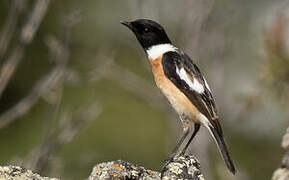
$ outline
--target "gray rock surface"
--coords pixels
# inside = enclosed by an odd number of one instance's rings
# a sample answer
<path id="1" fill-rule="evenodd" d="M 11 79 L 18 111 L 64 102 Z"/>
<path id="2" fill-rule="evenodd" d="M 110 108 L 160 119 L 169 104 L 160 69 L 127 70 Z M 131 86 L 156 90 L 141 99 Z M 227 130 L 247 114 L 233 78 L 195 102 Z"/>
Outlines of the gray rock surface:
<path id="1" fill-rule="evenodd" d="M 95 180 L 118 179 L 122 180 L 127 179 L 154 180 L 160 180 L 160 173 L 152 170 L 148 170 L 141 166 L 136 165 L 120 160 L 115 161 L 97 164 L 93 169 L 89 177 L 89 180 Z M 168 166 L 163 178 L 164 180 L 175 179 L 182 179 L 205 180 L 200 170 L 200 165 L 196 158 L 193 156 L 186 155 L 175 158 Z M 0 180 L 59 180 L 56 178 L 42 177 L 38 174 L 34 173 L 30 170 L 17 166 L 0 166 Z"/>
<path id="2" fill-rule="evenodd" d="M 272 180 L 289 180 L 289 173 L 288 169 L 284 168 L 280 168 L 276 170 L 273 175 Z"/>
<path id="3" fill-rule="evenodd" d="M 55 178 L 42 177 L 39 175 L 35 173 L 34 173 L 30 170 L 28 170 L 22 167 L 16 166 L 0 166 L 0 180 L 59 180 Z"/>
<path id="4" fill-rule="evenodd" d="M 93 169 L 90 176 L 89 175 L 89 180 L 113 179 L 127 179 L 154 180 L 160 180 L 160 173 L 156 171 L 151 170 L 147 170 L 143 167 L 120 160 L 115 161 L 97 164 Z M 200 165 L 194 156 L 190 156 L 184 155 L 186 156 L 181 156 L 177 158 L 167 166 L 167 169 L 165 173 L 163 178 L 164 180 L 175 179 L 186 179 L 201 180 L 205 180 L 200 170 Z"/>
<path id="5" fill-rule="evenodd" d="M 276 170 L 273 175 L 272 180 L 289 180 L 289 127 L 288 127 L 284 136 L 283 137 L 281 145 L 285 150 L 286 151 L 284 155 L 281 163 L 281 167 Z"/>

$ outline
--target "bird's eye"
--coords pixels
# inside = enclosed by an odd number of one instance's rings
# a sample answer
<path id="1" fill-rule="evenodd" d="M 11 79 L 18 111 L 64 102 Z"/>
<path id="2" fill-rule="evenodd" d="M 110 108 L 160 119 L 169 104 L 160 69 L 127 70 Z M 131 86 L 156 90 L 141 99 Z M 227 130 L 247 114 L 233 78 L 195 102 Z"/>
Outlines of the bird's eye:
<path id="1" fill-rule="evenodd" d="M 144 31 L 147 32 L 150 30 L 147 28 L 145 28 Z"/>

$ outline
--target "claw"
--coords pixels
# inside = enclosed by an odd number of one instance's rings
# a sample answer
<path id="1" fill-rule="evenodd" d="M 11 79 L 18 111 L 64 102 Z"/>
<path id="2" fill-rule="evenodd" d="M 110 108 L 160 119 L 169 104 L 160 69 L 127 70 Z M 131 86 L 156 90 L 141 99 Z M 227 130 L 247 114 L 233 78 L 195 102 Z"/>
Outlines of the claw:
<path id="1" fill-rule="evenodd" d="M 165 171 L 166 173 L 167 168 L 167 165 L 169 164 L 167 164 L 162 168 L 161 173 L 161 179 L 163 178 Z"/>
<path id="2" fill-rule="evenodd" d="M 172 162 L 174 158 L 169 158 L 165 160 L 165 163 L 161 171 L 161 178 L 162 180 L 163 176 L 167 169 L 167 166 Z"/>

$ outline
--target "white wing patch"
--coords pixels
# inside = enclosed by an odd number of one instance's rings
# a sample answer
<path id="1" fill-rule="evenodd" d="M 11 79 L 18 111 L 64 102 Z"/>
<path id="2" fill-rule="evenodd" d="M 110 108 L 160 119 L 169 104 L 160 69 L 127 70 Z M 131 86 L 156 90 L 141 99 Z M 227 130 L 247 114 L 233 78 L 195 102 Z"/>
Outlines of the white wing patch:
<path id="1" fill-rule="evenodd" d="M 193 83 L 192 81 L 188 76 L 184 68 L 182 67 L 180 70 L 177 66 L 176 68 L 176 72 L 182 80 L 184 80 L 188 85 L 191 89 L 199 93 L 200 94 L 204 92 L 204 88 L 202 84 L 195 78 L 193 79 Z"/>
<path id="2" fill-rule="evenodd" d="M 211 135 L 214 139 L 217 144 L 218 144 L 216 139 L 211 129 L 210 130 L 210 126 L 213 127 L 209 121 L 206 117 L 206 116 L 201 113 L 199 115 L 200 121 L 209 131 Z"/>
<path id="3" fill-rule="evenodd" d="M 199 116 L 200 121 L 206 128 L 211 129 L 208 127 L 212 125 L 211 124 L 205 115 L 203 115 L 200 111 Z"/>
<path id="4" fill-rule="evenodd" d="M 158 44 L 160 45 L 155 45 L 151 47 L 147 50 L 146 51 L 149 58 L 154 60 L 158 58 L 160 56 L 167 52 L 172 51 L 176 51 L 177 49 L 176 47 L 171 44 Z"/>
<path id="5" fill-rule="evenodd" d="M 211 92 L 210 88 L 206 80 L 204 78 L 205 85 L 207 89 Z"/>

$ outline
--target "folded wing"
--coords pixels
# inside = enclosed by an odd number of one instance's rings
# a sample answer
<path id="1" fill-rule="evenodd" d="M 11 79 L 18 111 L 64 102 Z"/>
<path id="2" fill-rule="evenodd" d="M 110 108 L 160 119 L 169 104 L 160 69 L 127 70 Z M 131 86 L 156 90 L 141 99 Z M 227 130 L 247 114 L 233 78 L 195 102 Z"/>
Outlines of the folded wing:
<path id="1" fill-rule="evenodd" d="M 216 108 L 215 103 L 213 98 L 209 87 L 206 81 L 202 75 L 199 69 L 187 55 L 182 52 L 175 52 L 171 51 L 173 52 L 168 52 L 163 55 L 162 62 L 164 72 L 168 79 L 173 82 L 174 85 L 178 87 L 186 96 L 210 122 L 212 126 L 216 129 L 218 133 L 222 136 L 222 130 L 220 125 L 218 121 L 218 117 Z"/>

